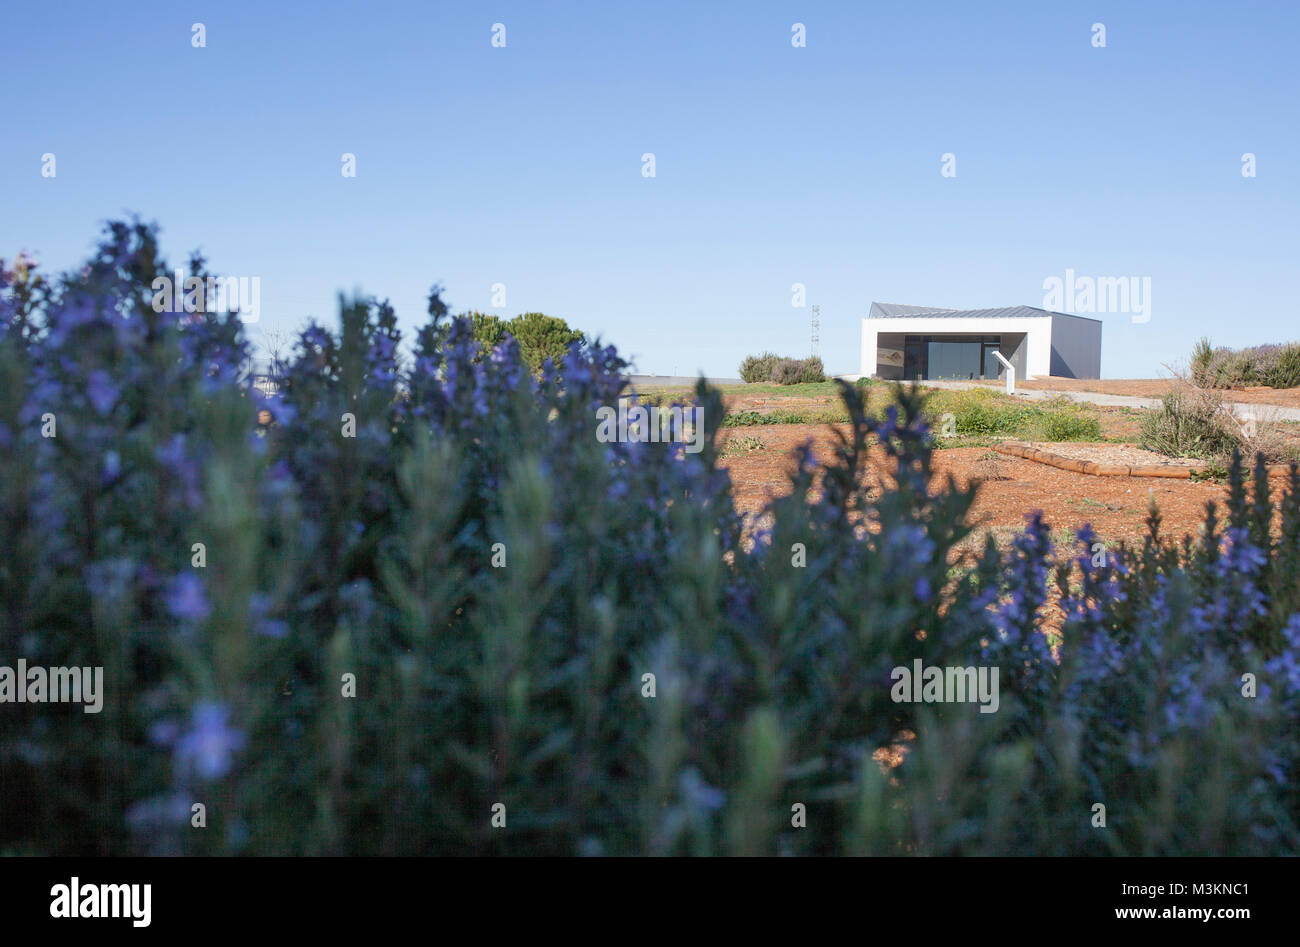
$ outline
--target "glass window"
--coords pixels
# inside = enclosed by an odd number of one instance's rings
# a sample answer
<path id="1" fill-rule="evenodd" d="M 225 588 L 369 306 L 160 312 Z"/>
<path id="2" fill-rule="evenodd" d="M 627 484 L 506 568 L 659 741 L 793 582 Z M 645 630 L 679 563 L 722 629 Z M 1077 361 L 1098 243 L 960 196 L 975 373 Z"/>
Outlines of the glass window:
<path id="1" fill-rule="evenodd" d="M 928 351 L 928 377 L 934 379 L 972 379 L 981 377 L 981 342 L 977 338 L 972 340 L 937 340 L 929 342 Z"/>
<path id="2" fill-rule="evenodd" d="M 914 335 L 905 337 L 903 375 L 904 379 L 955 379 L 964 380 L 1001 377 L 1002 367 L 992 353 L 1000 348 L 1001 336 L 967 335 Z"/>

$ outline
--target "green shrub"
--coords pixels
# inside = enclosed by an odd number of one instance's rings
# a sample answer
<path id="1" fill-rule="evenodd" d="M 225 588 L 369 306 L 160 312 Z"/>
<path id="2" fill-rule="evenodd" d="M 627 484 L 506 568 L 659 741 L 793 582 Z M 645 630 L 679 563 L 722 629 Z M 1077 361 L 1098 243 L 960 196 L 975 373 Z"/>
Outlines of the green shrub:
<path id="1" fill-rule="evenodd" d="M 1172 389 L 1163 397 L 1161 406 L 1146 412 L 1141 421 L 1141 447 L 1169 456 L 1223 459 L 1238 446 L 1239 436 L 1229 428 L 1212 398 L 1205 394 L 1191 389 L 1177 387 Z"/>
<path id="2" fill-rule="evenodd" d="M 1219 373 L 1220 379 L 1225 383 L 1221 387 L 1240 387 L 1256 385 L 1261 383 L 1257 370 L 1257 362 L 1253 353 L 1247 350 L 1230 353 L 1222 362 Z"/>
<path id="3" fill-rule="evenodd" d="M 1290 345 L 1283 347 L 1276 353 L 1267 369 L 1264 383 L 1274 388 L 1282 389 L 1300 387 L 1300 345 Z"/>
<path id="4" fill-rule="evenodd" d="M 1015 435 L 1021 433 L 1031 413 L 1025 408 L 975 404 L 970 404 L 956 414 L 956 430 L 958 434 L 975 436 L 994 435 Z"/>
<path id="5" fill-rule="evenodd" d="M 1254 386 L 1267 386 L 1275 388 L 1291 388 L 1300 386 L 1300 344 L 1268 344 L 1237 350 L 1222 348 L 1212 349 L 1208 339 L 1204 338 L 1197 343 L 1191 358 L 1191 382 L 1201 388 L 1236 388 Z"/>
<path id="6" fill-rule="evenodd" d="M 821 358 L 796 359 L 780 357 L 766 351 L 763 355 L 747 357 L 740 366 L 740 376 L 745 383 L 773 383 L 781 385 L 824 383 L 826 379 Z"/>
<path id="7" fill-rule="evenodd" d="M 1074 410 L 1054 410 L 1036 413 L 1029 425 L 1030 430 L 1029 439 L 1040 441 L 1095 441 L 1101 438 L 1101 423 L 1096 417 Z"/>
<path id="8" fill-rule="evenodd" d="M 728 457 L 732 456 L 745 455 L 766 450 L 767 446 L 761 437 L 751 434 L 731 436 L 725 443 L 721 452 L 721 456 Z"/>
<path id="9" fill-rule="evenodd" d="M 826 378 L 822 361 L 818 356 L 802 360 L 800 377 L 798 383 L 804 384 L 825 382 Z"/>
<path id="10" fill-rule="evenodd" d="M 771 352 L 765 352 L 760 355 L 746 357 L 740 366 L 739 373 L 742 380 L 747 383 L 761 383 L 770 381 L 774 366 L 783 358 Z"/>
<path id="11" fill-rule="evenodd" d="M 1207 337 L 1202 337 L 1198 342 L 1193 352 L 1190 369 L 1193 383 L 1202 388 L 1213 387 L 1214 376 L 1212 370 L 1214 359 L 1214 351 Z"/>
<path id="12" fill-rule="evenodd" d="M 801 377 L 801 366 L 799 360 L 789 359 L 780 359 L 773 366 L 768 380 L 779 385 L 790 385 L 798 383 Z"/>
<path id="13" fill-rule="evenodd" d="M 813 357 L 806 359 L 780 359 L 773 365 L 769 381 L 781 385 L 787 385 L 817 383 L 826 381 L 821 358 Z"/>

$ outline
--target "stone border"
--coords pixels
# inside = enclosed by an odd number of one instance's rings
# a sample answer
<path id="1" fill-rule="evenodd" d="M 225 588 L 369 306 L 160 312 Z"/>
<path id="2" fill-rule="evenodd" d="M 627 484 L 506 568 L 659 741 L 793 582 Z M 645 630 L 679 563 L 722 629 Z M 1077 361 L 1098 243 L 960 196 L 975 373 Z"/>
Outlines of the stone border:
<path id="1" fill-rule="evenodd" d="M 1114 476 L 1181 479 L 1190 480 L 1192 475 L 1198 468 L 1166 464 L 1133 466 L 1113 464 L 1100 464 L 1068 457 L 1013 442 L 994 445 L 993 449 L 999 453 L 1041 463 L 1068 471 L 1098 476 Z M 1273 464 L 1268 466 L 1269 476 L 1289 476 L 1290 464 Z"/>

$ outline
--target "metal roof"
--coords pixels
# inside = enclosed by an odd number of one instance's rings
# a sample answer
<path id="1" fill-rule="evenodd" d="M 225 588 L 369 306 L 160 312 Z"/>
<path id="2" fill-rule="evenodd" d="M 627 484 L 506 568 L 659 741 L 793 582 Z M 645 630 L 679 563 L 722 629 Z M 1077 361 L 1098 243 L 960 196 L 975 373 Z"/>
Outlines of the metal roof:
<path id="1" fill-rule="evenodd" d="M 983 309 L 960 310 L 887 303 L 873 302 L 867 318 L 898 318 L 931 316 L 949 318 L 1039 318 L 1057 315 L 1063 315 L 1099 322 L 1102 320 L 1070 313 L 1058 313 L 1035 307 L 1018 306 Z"/>

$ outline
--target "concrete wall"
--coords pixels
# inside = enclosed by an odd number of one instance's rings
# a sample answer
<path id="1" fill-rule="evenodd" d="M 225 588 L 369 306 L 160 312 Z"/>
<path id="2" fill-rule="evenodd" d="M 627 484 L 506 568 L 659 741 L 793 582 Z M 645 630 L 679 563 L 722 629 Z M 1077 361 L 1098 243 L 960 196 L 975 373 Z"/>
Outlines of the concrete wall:
<path id="1" fill-rule="evenodd" d="M 864 318 L 862 322 L 860 372 L 863 377 L 877 376 L 877 336 L 880 330 L 881 320 L 872 320 Z"/>
<path id="2" fill-rule="evenodd" d="M 1016 380 L 1023 379 L 1026 375 L 1028 345 L 1027 344 L 1027 333 L 1004 333 L 1001 337 L 1002 341 L 998 351 L 1014 366 Z M 1003 378 L 1006 370 L 999 365 L 999 378 Z"/>
<path id="3" fill-rule="evenodd" d="M 1052 317 L 1050 374 L 1061 377 L 1085 379 L 1100 379 L 1101 342 L 1102 325 L 1100 321 L 1072 315 L 1055 313 Z"/>
<path id="4" fill-rule="evenodd" d="M 896 377 L 882 375 L 878 363 L 878 348 L 895 347 L 878 341 L 878 337 L 902 337 L 908 335 L 1003 335 L 1005 344 L 1017 336 L 1021 337 L 1012 354 L 1007 356 L 1016 366 L 1018 380 L 1051 374 L 1053 315 L 1045 314 L 1041 317 L 1010 317 L 985 319 L 935 316 L 887 318 L 864 318 L 862 326 L 861 374 L 865 376 Z"/>

